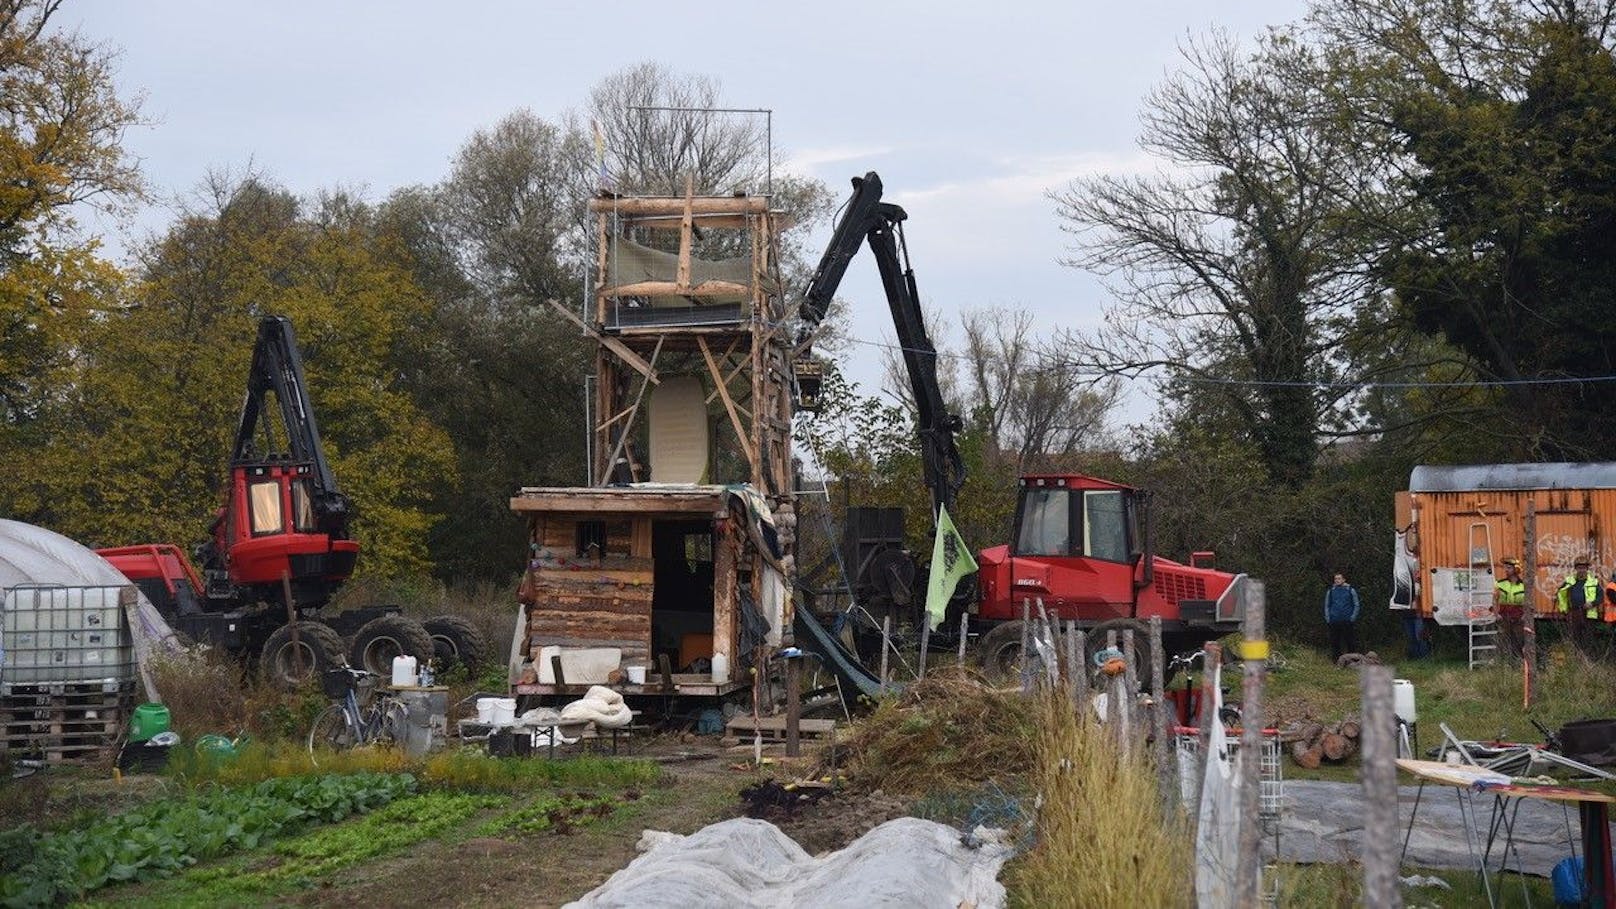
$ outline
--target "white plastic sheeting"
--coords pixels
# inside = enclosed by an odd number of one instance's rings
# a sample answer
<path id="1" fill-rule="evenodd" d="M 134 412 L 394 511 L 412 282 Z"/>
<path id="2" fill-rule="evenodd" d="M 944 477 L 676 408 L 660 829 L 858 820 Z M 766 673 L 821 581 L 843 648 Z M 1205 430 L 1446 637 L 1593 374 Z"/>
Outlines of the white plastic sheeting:
<path id="1" fill-rule="evenodd" d="M 92 550 L 66 537 L 41 527 L 7 519 L 0 519 L 0 590 L 29 585 L 57 585 L 65 587 L 129 586 L 131 582 L 120 572 Z M 129 612 L 130 630 L 136 645 L 137 658 L 143 651 L 158 649 L 168 652 L 178 652 L 184 647 L 156 608 L 142 595 L 138 595 L 136 607 Z"/>
<path id="2" fill-rule="evenodd" d="M 1238 763 L 1245 755 L 1234 756 L 1222 722 L 1212 722 L 1208 740 L 1204 779 L 1202 787 L 1195 848 L 1197 906 L 1201 909 L 1223 909 L 1235 906 L 1241 824 L 1256 820 L 1243 818 L 1240 809 L 1240 780 Z M 1210 686 L 1215 695 L 1210 716 L 1218 717 L 1222 708 L 1221 665 L 1210 669 L 1214 676 Z"/>
<path id="3" fill-rule="evenodd" d="M 1005 905 L 1005 891 L 995 878 L 1011 850 L 991 842 L 974 848 L 963 845 L 958 830 L 932 821 L 906 817 L 883 823 L 843 849 L 814 858 L 769 822 L 743 818 L 716 823 L 688 836 L 646 830 L 639 844 L 643 854 L 568 909 L 643 909 L 657 907 L 747 909 L 869 907 L 973 907 L 995 909 Z"/>

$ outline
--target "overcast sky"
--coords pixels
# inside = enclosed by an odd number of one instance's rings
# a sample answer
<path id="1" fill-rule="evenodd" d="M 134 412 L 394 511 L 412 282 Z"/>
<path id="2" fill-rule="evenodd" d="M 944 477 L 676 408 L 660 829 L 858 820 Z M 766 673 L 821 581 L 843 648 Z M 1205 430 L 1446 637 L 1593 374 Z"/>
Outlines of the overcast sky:
<path id="1" fill-rule="evenodd" d="M 770 109 L 783 166 L 821 178 L 843 199 L 852 175 L 879 171 L 889 199 L 910 211 L 907 235 L 922 298 L 954 320 L 961 309 L 994 304 L 1030 308 L 1044 327 L 1096 325 L 1108 298 L 1097 281 L 1057 263 L 1067 244 L 1045 193 L 1081 175 L 1150 167 L 1134 146 L 1140 99 L 1176 65 L 1184 38 L 1218 27 L 1245 38 L 1302 15 L 1305 0 L 986 3 L 882 2 L 747 3 L 533 2 L 273 2 L 69 0 L 57 20 L 122 50 L 117 79 L 126 92 L 142 91 L 152 127 L 133 130 L 125 142 L 158 192 L 180 194 L 195 188 L 209 169 L 255 166 L 296 193 L 334 186 L 361 187 L 377 201 L 399 186 L 437 182 L 446 175 L 451 157 L 472 132 L 523 106 L 550 120 L 582 104 L 591 85 L 644 59 L 717 78 L 730 105 Z M 855 338 L 891 340 L 892 332 L 873 263 L 863 255 L 850 269 L 840 294 L 852 303 Z M 878 382 L 878 348 L 862 344 L 849 352 L 851 374 L 869 387 Z M 160 230 L 170 215 L 156 207 L 134 224 L 135 231 Z M 1145 399 L 1136 392 L 1127 416 L 1138 418 Z M 827 224 L 812 243 L 816 253 L 830 232 Z"/>

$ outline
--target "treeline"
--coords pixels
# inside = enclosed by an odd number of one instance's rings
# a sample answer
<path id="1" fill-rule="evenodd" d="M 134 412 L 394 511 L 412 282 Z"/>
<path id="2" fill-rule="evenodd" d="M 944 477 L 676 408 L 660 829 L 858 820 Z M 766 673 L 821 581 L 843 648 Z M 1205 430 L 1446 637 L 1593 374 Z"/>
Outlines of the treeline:
<path id="1" fill-rule="evenodd" d="M 979 345 L 970 338 L 950 350 L 965 375 L 954 394 L 968 425 L 963 446 L 976 472 L 960 503 L 968 538 L 982 547 L 1008 538 L 1015 470 L 1058 466 L 1131 482 L 1152 490 L 1156 549 L 1174 558 L 1214 548 L 1221 563 L 1267 579 L 1273 621 L 1284 635 L 1322 636 L 1322 592 L 1337 569 L 1359 586 L 1372 618 L 1388 633 L 1393 497 L 1415 464 L 1610 459 L 1616 445 L 1616 119 L 1616 62 L 1612 58 L 1614 2 L 1573 1 L 1456 3 L 1445 0 L 1321 0 L 1301 22 L 1277 27 L 1247 44 L 1217 32 L 1186 41 L 1182 65 L 1142 101 L 1140 145 L 1155 165 L 1150 171 L 1081 179 L 1050 194 L 1072 241 L 1068 264 L 1104 277 L 1113 300 L 1099 331 L 1052 330 L 1033 345 Z M 991 390 L 993 375 L 1011 375 L 1022 394 L 1056 381 L 1093 389 L 1103 403 L 1118 379 L 1153 397 L 1151 419 L 1110 433 L 1087 432 L 1028 452 L 1003 435 L 1006 410 Z M 848 431 L 823 439 L 852 489 L 911 506 L 913 543 L 923 546 L 926 502 L 913 493 L 916 464 L 895 440 L 885 449 L 879 405 L 850 405 Z"/>

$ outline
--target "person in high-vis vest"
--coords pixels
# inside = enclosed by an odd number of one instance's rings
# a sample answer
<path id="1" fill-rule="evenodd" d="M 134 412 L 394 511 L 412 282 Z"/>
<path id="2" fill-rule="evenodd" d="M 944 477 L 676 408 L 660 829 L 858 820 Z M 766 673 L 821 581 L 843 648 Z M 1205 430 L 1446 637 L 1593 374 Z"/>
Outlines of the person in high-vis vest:
<path id="1" fill-rule="evenodd" d="M 1503 650 L 1512 659 L 1520 657 L 1524 634 L 1524 618 L 1525 588 L 1520 560 L 1510 556 L 1502 561 L 1506 575 L 1495 582 L 1494 601 L 1495 611 L 1499 619 Z"/>
<path id="2" fill-rule="evenodd" d="M 1611 579 L 1605 585 L 1604 613 L 1603 620 L 1608 625 L 1616 625 L 1616 572 L 1612 572 Z"/>
<path id="3" fill-rule="evenodd" d="M 1586 648 L 1587 622 L 1599 622 L 1603 592 L 1598 576 L 1590 571 L 1590 558 L 1579 555 L 1573 562 L 1574 572 L 1566 577 L 1557 591 L 1556 602 L 1558 610 L 1568 622 L 1568 635 L 1575 647 Z"/>

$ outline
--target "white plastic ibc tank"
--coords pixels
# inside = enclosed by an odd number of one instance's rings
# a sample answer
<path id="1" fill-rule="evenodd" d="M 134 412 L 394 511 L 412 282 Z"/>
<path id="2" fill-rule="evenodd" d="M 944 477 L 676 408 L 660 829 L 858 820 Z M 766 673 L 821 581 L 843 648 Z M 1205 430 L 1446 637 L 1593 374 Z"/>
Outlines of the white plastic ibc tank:
<path id="1" fill-rule="evenodd" d="M 1415 687 L 1410 680 L 1396 678 L 1393 682 L 1394 706 L 1394 713 L 1403 722 L 1411 725 L 1417 722 Z"/>
<path id="2" fill-rule="evenodd" d="M 125 588 L 114 586 L 67 586 L 37 587 L 20 586 L 6 590 L 0 608 L 0 681 L 9 684 L 69 683 L 132 679 L 133 667 L 129 635 L 119 599 Z"/>

